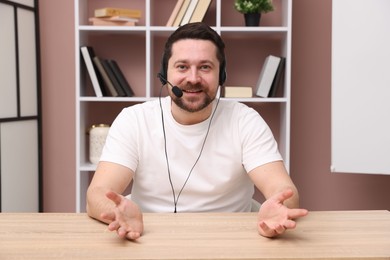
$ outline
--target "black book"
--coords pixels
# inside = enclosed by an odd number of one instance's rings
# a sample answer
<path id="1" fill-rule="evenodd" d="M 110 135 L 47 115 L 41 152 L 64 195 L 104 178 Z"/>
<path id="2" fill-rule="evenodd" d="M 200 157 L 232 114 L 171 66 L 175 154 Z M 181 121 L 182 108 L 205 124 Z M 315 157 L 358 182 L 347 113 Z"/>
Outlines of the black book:
<path id="1" fill-rule="evenodd" d="M 102 60 L 102 63 L 103 67 L 107 74 L 110 80 L 115 88 L 117 92 L 119 97 L 123 97 L 127 95 L 121 86 L 109 64 L 108 60 Z"/>
<path id="2" fill-rule="evenodd" d="M 108 63 L 117 80 L 126 94 L 126 96 L 130 97 L 134 96 L 134 92 L 125 77 L 122 71 L 119 66 L 115 60 L 107 60 Z"/>
<path id="3" fill-rule="evenodd" d="M 269 97 L 276 97 L 277 93 L 278 90 L 283 81 L 282 79 L 283 79 L 285 68 L 285 58 L 283 57 L 281 57 L 281 59 L 277 69 L 276 74 L 272 83 L 269 95 Z"/>
<path id="4" fill-rule="evenodd" d="M 96 66 L 98 73 L 102 79 L 104 83 L 105 84 L 101 84 L 104 86 L 105 90 L 107 96 L 117 97 L 118 95 L 118 94 L 106 71 L 103 66 L 103 61 L 100 57 L 96 56 L 93 59 L 93 61 Z"/>

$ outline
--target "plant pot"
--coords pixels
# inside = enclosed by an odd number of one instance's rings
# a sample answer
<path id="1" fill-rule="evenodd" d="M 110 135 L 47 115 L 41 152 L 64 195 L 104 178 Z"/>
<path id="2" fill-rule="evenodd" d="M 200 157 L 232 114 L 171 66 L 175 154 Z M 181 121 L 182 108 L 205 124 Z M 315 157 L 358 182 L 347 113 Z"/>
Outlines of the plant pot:
<path id="1" fill-rule="evenodd" d="M 261 13 L 248 13 L 244 14 L 245 21 L 245 25 L 248 26 L 259 26 L 260 23 Z"/>

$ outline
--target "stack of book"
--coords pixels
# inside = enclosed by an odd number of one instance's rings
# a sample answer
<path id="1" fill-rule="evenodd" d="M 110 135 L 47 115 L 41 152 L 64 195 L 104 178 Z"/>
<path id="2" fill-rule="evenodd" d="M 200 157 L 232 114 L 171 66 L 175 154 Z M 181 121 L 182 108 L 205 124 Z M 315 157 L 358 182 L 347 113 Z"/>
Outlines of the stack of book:
<path id="1" fill-rule="evenodd" d="M 95 55 L 94 49 L 90 46 L 82 46 L 80 48 L 82 56 L 92 83 L 93 88 L 97 97 L 109 96 L 116 97 L 130 97 L 135 95 L 130 85 L 126 79 L 118 64 L 115 60 L 109 59 L 103 59 Z"/>
<path id="2" fill-rule="evenodd" d="M 189 23 L 197 22 L 201 22 L 203 19 L 212 1 L 213 0 L 177 0 L 177 1 L 167 22 L 166 26 L 180 26 Z"/>
<path id="3" fill-rule="evenodd" d="M 95 9 L 94 12 L 94 17 L 90 17 L 89 20 L 90 24 L 94 25 L 115 26 L 135 26 L 139 21 L 142 15 L 141 10 L 137 9 L 129 9 L 121 8 L 105 7 L 107 8 Z"/>

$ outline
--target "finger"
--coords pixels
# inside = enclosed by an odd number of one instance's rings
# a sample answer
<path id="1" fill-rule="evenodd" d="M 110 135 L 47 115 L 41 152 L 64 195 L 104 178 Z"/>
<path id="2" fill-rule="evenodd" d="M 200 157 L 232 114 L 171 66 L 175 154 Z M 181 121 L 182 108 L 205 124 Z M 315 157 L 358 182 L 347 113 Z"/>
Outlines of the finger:
<path id="1" fill-rule="evenodd" d="M 132 232 L 128 232 L 126 236 L 127 239 L 133 240 L 137 239 L 142 235 L 138 232 L 136 232 L 130 231 Z"/>
<path id="2" fill-rule="evenodd" d="M 117 231 L 118 236 L 121 238 L 125 238 L 130 240 L 134 240 L 139 238 L 141 236 L 140 232 L 132 231 L 127 231 L 126 228 L 122 227 L 119 227 Z"/>
<path id="3" fill-rule="evenodd" d="M 265 222 L 260 222 L 259 225 L 259 233 L 264 236 L 266 237 L 270 237 L 270 238 L 275 236 L 276 235 L 275 231 L 268 226 Z"/>
<path id="4" fill-rule="evenodd" d="M 279 235 L 284 233 L 286 229 L 283 225 L 278 225 L 273 229 L 276 234 L 280 234 Z"/>
<path id="5" fill-rule="evenodd" d="M 128 233 L 124 227 L 120 227 L 117 229 L 117 233 L 120 238 L 126 238 Z"/>
<path id="6" fill-rule="evenodd" d="M 285 229 L 294 229 L 296 226 L 296 222 L 292 220 L 286 220 L 283 225 Z"/>
<path id="7" fill-rule="evenodd" d="M 118 221 L 114 221 L 112 222 L 108 225 L 108 229 L 111 231 L 119 230 L 120 228 L 119 222 Z"/>
<path id="8" fill-rule="evenodd" d="M 288 213 L 288 217 L 291 219 L 294 219 L 305 216 L 308 214 L 308 210 L 304 209 L 290 209 Z"/>
<path id="9" fill-rule="evenodd" d="M 122 196 L 112 191 L 108 191 L 106 194 L 106 197 L 112 201 L 118 206 L 122 200 Z"/>

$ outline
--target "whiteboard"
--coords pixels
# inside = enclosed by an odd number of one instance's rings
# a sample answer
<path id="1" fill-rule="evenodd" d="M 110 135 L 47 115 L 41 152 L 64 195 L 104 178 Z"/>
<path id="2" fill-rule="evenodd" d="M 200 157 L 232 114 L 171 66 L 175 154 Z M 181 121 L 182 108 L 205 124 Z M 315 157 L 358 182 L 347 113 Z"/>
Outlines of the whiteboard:
<path id="1" fill-rule="evenodd" d="M 332 64 L 331 127 L 331 172 L 342 172 L 376 174 L 390 174 L 390 0 L 333 0 L 332 5 Z"/>

